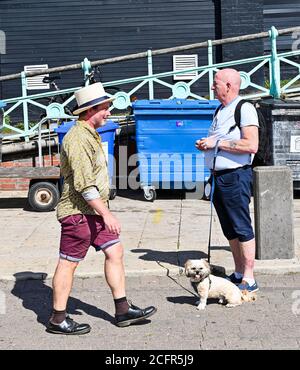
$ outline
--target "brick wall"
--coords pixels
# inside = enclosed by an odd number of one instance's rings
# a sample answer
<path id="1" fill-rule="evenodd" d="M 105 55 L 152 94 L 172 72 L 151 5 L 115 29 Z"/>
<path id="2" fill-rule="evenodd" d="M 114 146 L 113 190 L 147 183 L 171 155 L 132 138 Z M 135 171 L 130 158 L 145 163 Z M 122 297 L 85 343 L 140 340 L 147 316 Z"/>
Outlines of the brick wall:
<path id="1" fill-rule="evenodd" d="M 0 178 L 0 190 L 28 190 L 30 179 L 22 178 Z M 19 167 L 35 167 L 39 164 L 38 160 L 38 156 L 35 155 L 27 158 L 17 159 L 0 163 L 0 167 L 10 168 Z M 50 155 L 43 155 L 43 166 L 47 167 L 50 166 L 57 166 L 60 164 L 59 155 L 57 154 Z"/>

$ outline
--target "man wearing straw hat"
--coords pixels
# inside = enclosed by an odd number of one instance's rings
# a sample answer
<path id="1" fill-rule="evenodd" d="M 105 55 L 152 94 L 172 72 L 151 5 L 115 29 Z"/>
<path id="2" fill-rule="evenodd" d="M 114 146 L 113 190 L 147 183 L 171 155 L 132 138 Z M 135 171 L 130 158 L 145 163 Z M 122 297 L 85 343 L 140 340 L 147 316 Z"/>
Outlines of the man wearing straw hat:
<path id="1" fill-rule="evenodd" d="M 123 260 L 123 247 L 119 238 L 121 227 L 119 222 L 108 209 L 109 189 L 109 180 L 107 166 L 99 135 L 96 130 L 99 126 L 103 126 L 110 115 L 109 107 L 113 98 L 109 98 L 106 94 L 103 85 L 99 82 L 78 90 L 75 94 L 78 107 L 73 113 L 79 116 L 79 120 L 66 135 L 63 142 L 61 153 L 61 170 L 64 181 L 63 192 L 57 208 L 57 217 L 61 225 L 61 235 L 59 259 L 53 279 L 53 311 L 46 330 L 51 333 L 72 335 L 89 333 L 91 327 L 87 324 L 78 324 L 69 317 L 66 312 L 67 302 L 71 291 L 75 269 L 84 258 L 91 244 L 97 251 L 102 250 L 105 256 L 105 276 L 113 296 L 116 310 L 115 319 L 117 326 L 122 327 L 144 320 L 156 312 L 156 308 L 152 306 L 142 309 L 127 302 L 125 291 L 125 274 Z"/>

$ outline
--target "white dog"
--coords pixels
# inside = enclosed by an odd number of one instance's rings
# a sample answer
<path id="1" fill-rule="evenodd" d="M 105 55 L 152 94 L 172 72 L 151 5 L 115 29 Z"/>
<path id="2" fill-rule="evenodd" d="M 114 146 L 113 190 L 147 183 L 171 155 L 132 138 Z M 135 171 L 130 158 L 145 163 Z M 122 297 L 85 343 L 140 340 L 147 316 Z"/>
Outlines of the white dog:
<path id="1" fill-rule="evenodd" d="M 197 310 L 204 310 L 206 306 L 208 298 L 215 298 L 219 299 L 219 303 L 222 304 L 226 302 L 226 307 L 234 307 L 242 304 L 242 301 L 251 301 L 256 300 L 256 294 L 242 291 L 238 287 L 228 280 L 217 276 L 211 275 L 211 269 L 209 263 L 203 259 L 197 260 L 187 260 L 185 264 L 185 275 L 190 278 L 191 283 L 193 287 L 198 294 L 200 299 L 197 303 Z"/>

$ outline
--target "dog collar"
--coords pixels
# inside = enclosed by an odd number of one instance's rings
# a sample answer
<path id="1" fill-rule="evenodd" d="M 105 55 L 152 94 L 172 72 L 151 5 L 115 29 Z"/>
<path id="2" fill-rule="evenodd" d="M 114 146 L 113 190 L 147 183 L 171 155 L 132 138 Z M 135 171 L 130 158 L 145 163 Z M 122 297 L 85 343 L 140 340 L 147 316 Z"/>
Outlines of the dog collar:
<path id="1" fill-rule="evenodd" d="M 199 283 L 193 282 L 191 282 L 191 284 L 196 293 L 198 293 L 197 287 L 200 282 L 201 282 L 205 279 L 203 279 L 199 281 Z M 210 276 L 208 276 L 209 284 L 209 290 L 210 290 L 212 282 Z"/>

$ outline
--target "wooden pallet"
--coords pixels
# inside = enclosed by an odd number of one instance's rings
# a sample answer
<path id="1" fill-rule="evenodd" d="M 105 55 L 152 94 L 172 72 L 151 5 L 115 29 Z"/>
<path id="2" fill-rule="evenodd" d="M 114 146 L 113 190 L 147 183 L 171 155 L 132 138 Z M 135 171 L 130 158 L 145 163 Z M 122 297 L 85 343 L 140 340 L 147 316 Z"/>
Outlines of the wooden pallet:
<path id="1" fill-rule="evenodd" d="M 60 167 L 51 166 L 49 167 L 7 167 L 9 168 L 0 167 L 0 178 L 20 178 L 41 179 L 58 179 L 60 176 Z"/>

